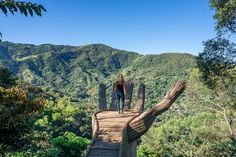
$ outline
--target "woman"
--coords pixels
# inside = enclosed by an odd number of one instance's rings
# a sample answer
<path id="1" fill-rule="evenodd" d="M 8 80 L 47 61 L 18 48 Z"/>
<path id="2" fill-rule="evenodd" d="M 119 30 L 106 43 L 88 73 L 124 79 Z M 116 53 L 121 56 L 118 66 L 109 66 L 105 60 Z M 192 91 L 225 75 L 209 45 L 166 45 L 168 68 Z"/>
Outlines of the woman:
<path id="1" fill-rule="evenodd" d="M 124 78 L 122 74 L 121 73 L 118 77 L 118 81 L 116 81 L 114 88 L 116 96 L 117 111 L 118 109 L 119 113 L 120 115 L 120 98 L 121 100 L 121 112 L 123 115 L 124 107 L 124 102 L 126 91 L 125 83 Z"/>

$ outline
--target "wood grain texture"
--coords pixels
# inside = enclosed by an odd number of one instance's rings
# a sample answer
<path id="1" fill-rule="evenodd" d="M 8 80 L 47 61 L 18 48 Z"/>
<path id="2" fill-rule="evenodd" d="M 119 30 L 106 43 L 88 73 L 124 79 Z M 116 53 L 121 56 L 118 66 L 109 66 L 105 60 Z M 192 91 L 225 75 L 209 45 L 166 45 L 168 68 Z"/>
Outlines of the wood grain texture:
<path id="1" fill-rule="evenodd" d="M 106 88 L 105 84 L 100 84 L 99 87 L 99 95 L 98 93 L 99 99 L 99 110 L 102 110 L 107 109 L 106 96 Z"/>
<path id="2" fill-rule="evenodd" d="M 143 103 L 138 105 L 137 109 L 131 109 L 125 110 L 124 114 L 118 114 L 118 112 L 113 110 L 105 110 L 97 112 L 93 115 L 93 139 L 92 143 L 87 152 L 86 156 L 89 157 L 130 157 L 130 150 L 133 142 L 139 138 L 148 131 L 155 119 L 159 115 L 166 111 L 181 94 L 184 90 L 186 86 L 185 81 L 177 81 L 173 88 L 166 94 L 160 102 L 155 105 L 149 110 L 142 113 L 141 109 L 144 103 L 145 87 L 144 85 L 140 86 L 138 98 L 137 100 L 143 99 Z"/>

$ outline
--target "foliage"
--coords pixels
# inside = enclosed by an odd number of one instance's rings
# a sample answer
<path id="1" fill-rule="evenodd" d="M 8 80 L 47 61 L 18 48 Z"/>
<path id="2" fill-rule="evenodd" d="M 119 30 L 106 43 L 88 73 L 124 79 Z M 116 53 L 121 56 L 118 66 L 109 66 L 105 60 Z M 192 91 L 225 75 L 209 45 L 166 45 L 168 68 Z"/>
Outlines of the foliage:
<path id="1" fill-rule="evenodd" d="M 217 21 L 216 29 L 218 30 L 222 30 L 224 29 L 233 33 L 235 33 L 236 31 L 236 0 L 210 0 L 210 4 L 212 8 L 214 8 L 216 12 L 214 16 L 214 17 Z"/>
<path id="2" fill-rule="evenodd" d="M 220 38 L 215 38 L 217 39 L 212 39 L 207 41 L 203 43 L 204 47 L 204 52 L 200 53 L 197 60 L 197 64 L 200 71 L 202 75 L 203 80 L 209 87 L 214 89 L 219 82 L 219 81 L 223 81 L 227 79 L 231 79 L 230 76 L 230 70 L 235 68 L 236 66 L 236 61 L 235 54 L 234 50 L 233 50 L 235 45 L 231 43 L 230 42 L 229 40 Z"/>
<path id="3" fill-rule="evenodd" d="M 54 138 L 55 137 L 62 135 L 67 131 L 75 133 L 77 135 L 89 138 L 91 138 L 91 116 L 94 111 L 93 106 L 89 105 L 90 106 L 83 105 L 82 102 L 78 103 L 72 103 L 70 99 L 68 98 L 63 98 L 59 100 L 57 101 L 59 102 L 48 102 L 46 106 L 43 115 L 42 113 L 35 122 L 35 126 L 39 131 L 41 130 L 45 130 L 50 133 L 50 137 Z"/>
<path id="4" fill-rule="evenodd" d="M 85 151 L 87 147 L 90 142 L 89 140 L 75 135 L 74 133 L 66 132 L 65 133 L 63 136 L 59 136 L 53 139 L 52 140 L 53 147 L 55 147 L 54 151 L 58 151 L 58 156 L 67 157 L 79 157 L 83 155 L 83 151 Z M 55 156 L 54 152 L 53 155 Z"/>
<path id="5" fill-rule="evenodd" d="M 229 110 L 229 121 L 231 121 L 236 117 L 232 113 L 236 108 L 235 101 L 236 103 L 236 90 L 235 92 L 236 84 L 236 74 L 235 76 L 236 68 L 236 60 L 234 52 L 235 45 L 228 40 L 220 38 L 209 40 L 204 43 L 205 48 L 203 52 L 199 54 L 197 62 L 203 81 L 209 88 L 214 89 L 214 101 L 213 99 L 208 107 L 215 108 L 224 108 L 224 110 Z"/>
<path id="6" fill-rule="evenodd" d="M 42 15 L 42 11 L 45 11 L 46 13 L 46 9 L 40 4 L 28 2 L 21 1 L 7 0 L 1 0 L 0 3 L 0 8 L 5 15 L 7 16 L 8 12 L 10 12 L 13 16 L 16 12 L 20 12 L 20 13 L 25 15 L 26 17 L 29 13 L 30 16 L 33 16 L 35 13 L 37 16 L 41 16 Z"/>
<path id="7" fill-rule="evenodd" d="M 19 79 L 28 83 L 19 84 L 8 70 L 0 67 L 0 155 L 4 152 L 4 156 L 43 156 L 47 157 L 82 156 L 85 149 L 90 142 L 87 138 L 91 139 L 91 116 L 96 107 L 90 104 L 97 103 L 97 85 L 102 82 L 107 85 L 107 92 L 111 94 L 112 84 L 120 71 L 125 75 L 125 79 L 130 79 L 134 80 L 136 91 L 140 82 L 146 84 L 146 109 L 159 101 L 173 82 L 180 78 L 188 80 L 188 87 L 183 95 L 166 114 L 157 118 L 158 123 L 163 125 L 159 127 L 154 127 L 143 137 L 138 149 L 138 156 L 142 157 L 171 156 L 236 156 L 236 145 L 235 138 L 229 138 L 229 132 L 228 127 L 236 127 L 234 121 L 236 114 L 234 109 L 236 95 L 234 88 L 236 84 L 235 73 L 235 59 L 233 53 L 234 45 L 225 39 L 217 38 L 204 42 L 204 50 L 195 61 L 194 55 L 182 54 L 140 55 L 136 53 L 118 50 L 101 44 L 74 47 L 59 45 L 41 45 L 17 44 L 6 42 L 0 43 L 0 64 L 10 68 Z M 224 30 L 235 33 L 236 0 L 210 0 L 211 5 L 216 11 L 215 18 L 217 22 L 216 30 Z M 6 1 L 0 0 L 0 8 L 6 16 L 18 12 L 26 16 L 41 15 L 45 9 L 42 5 L 25 2 Z M 45 93 L 36 87 L 32 87 L 31 84 L 40 87 L 50 95 L 47 101 L 39 97 Z M 219 112 L 222 108 L 224 112 L 223 116 Z M 200 77 L 205 81 L 201 83 Z M 108 93 L 107 98 L 111 98 Z M 195 67 L 197 62 L 198 68 Z"/>
<path id="8" fill-rule="evenodd" d="M 69 131 L 69 134 L 74 136 L 69 136 L 67 137 L 72 137 L 77 136 L 75 137 L 86 138 L 84 137 L 91 139 L 91 115 L 94 111 L 94 108 L 90 105 L 85 104 L 85 102 L 75 103 L 73 102 L 67 97 L 54 101 L 47 101 L 45 104 L 44 110 L 41 114 L 30 120 L 30 124 L 34 127 L 33 131 L 28 135 L 31 140 L 29 144 L 24 147 L 21 151 L 25 153 L 33 154 L 37 156 L 46 156 L 44 157 L 53 156 L 63 156 L 64 151 L 58 147 L 59 143 L 55 144 L 55 139 L 60 139 L 66 135 L 67 136 Z M 67 155 L 69 152 L 74 152 L 75 148 L 74 148 L 73 144 L 67 146 L 66 151 Z M 82 151 L 85 149 L 82 147 L 76 151 Z"/>
<path id="9" fill-rule="evenodd" d="M 76 135 L 73 133 L 69 132 L 65 132 L 64 135 L 60 136 L 57 137 L 52 139 L 52 145 L 47 149 L 42 150 L 38 150 L 37 152 L 32 151 L 32 149 L 28 149 L 27 151 L 22 151 L 10 153 L 5 153 L 5 156 L 8 157 L 52 157 L 82 157 L 87 147 L 90 143 L 90 140 L 81 137 Z"/>
<path id="10" fill-rule="evenodd" d="M 0 138 L 0 149 L 3 150 L 12 149 L 16 149 L 21 148 L 26 141 L 26 133 L 27 133 L 31 130 L 29 125 L 28 124 L 28 119 L 31 118 L 43 107 L 44 101 L 42 98 L 37 98 L 36 96 L 33 100 L 28 97 L 28 92 L 20 88 L 16 87 L 12 87 L 8 89 L 3 89 L 5 88 L 0 87 L 0 133 L 1 131 Z"/>
<path id="11" fill-rule="evenodd" d="M 232 43 L 227 39 L 222 38 L 220 33 L 220 35 L 214 39 L 209 40 L 203 43 L 204 47 L 204 51 L 199 54 L 197 61 L 198 68 L 200 71 L 201 77 L 203 81 L 207 86 L 213 90 L 213 99 L 208 100 L 208 110 L 211 110 L 220 117 L 216 121 L 221 129 L 224 129 L 226 133 L 221 134 L 223 135 L 218 135 L 218 137 L 225 137 L 218 140 L 210 147 L 208 151 L 204 156 L 236 156 L 235 143 L 235 117 L 236 117 L 235 113 L 236 105 L 235 107 L 236 98 L 236 94 L 235 90 L 236 86 L 236 74 L 235 76 L 236 69 L 235 44 Z M 211 7 L 216 9 L 215 19 L 217 20 L 217 24 L 216 28 L 219 32 L 223 31 L 228 32 L 235 33 L 236 27 L 235 23 L 236 17 L 236 0 L 211 0 Z"/>
<path id="12" fill-rule="evenodd" d="M 94 108 L 90 105 L 86 105 L 82 103 L 74 103 L 68 98 L 64 98 L 54 102 L 47 100 L 44 104 L 44 108 L 37 116 L 31 117 L 25 127 L 32 127 L 31 131 L 27 133 L 27 143 L 24 143 L 23 147 L 17 151 L 6 151 L 5 155 L 10 156 L 15 154 L 15 156 L 43 156 L 47 157 L 56 156 L 63 156 L 67 153 L 67 156 L 72 156 L 71 152 L 77 154 L 73 156 L 75 156 L 82 153 L 88 144 L 88 140 L 84 139 L 84 137 L 91 138 L 91 115 L 94 111 Z M 69 144 L 63 145 L 67 142 L 65 142 L 67 139 Z M 63 142 L 59 143 L 63 138 Z M 19 143 L 21 141 L 15 140 Z"/>
<path id="13" fill-rule="evenodd" d="M 218 109 L 212 104 L 216 102 L 214 92 L 217 90 L 208 88 L 205 83 L 201 82 L 201 70 L 196 67 L 196 57 L 188 54 L 180 54 L 140 55 L 136 53 L 117 50 L 107 46 L 99 44 L 76 47 L 57 45 L 42 45 L 16 44 L 8 42 L 3 42 L 0 46 L 0 64 L 5 66 L 11 68 L 19 79 L 38 87 L 42 87 L 43 91 L 50 95 L 47 99 L 42 112 L 33 118 L 30 119 L 29 124 L 34 129 L 27 136 L 29 142 L 20 150 L 6 153 L 6 155 L 33 156 L 59 156 L 66 152 L 61 149 L 66 143 L 68 132 L 73 134 L 78 137 L 91 139 L 91 116 L 95 111 L 97 107 L 97 88 L 99 83 L 105 83 L 107 86 L 107 100 L 110 99 L 112 88 L 112 82 L 117 79 L 117 73 L 123 73 L 126 80 L 132 79 L 134 83 L 133 106 L 135 102 L 136 92 L 139 84 L 143 82 L 146 86 L 145 108 L 150 107 L 157 103 L 174 82 L 178 79 L 187 79 L 188 85 L 184 93 L 166 113 L 157 118 L 158 123 L 163 125 L 159 128 L 155 127 L 144 138 L 138 150 L 139 156 L 160 156 L 164 154 L 168 157 L 168 153 L 173 156 L 178 152 L 181 157 L 179 145 L 183 146 L 186 156 L 199 150 L 204 142 L 204 148 L 201 152 L 206 156 L 217 155 L 217 153 L 227 153 L 232 154 L 235 145 L 233 141 L 228 138 L 228 133 L 227 126 L 223 117 L 216 112 L 212 112 L 209 108 Z M 67 150 L 67 154 L 74 151 L 74 146 L 70 145 Z M 235 112 L 226 112 L 230 119 Z M 190 143 L 194 141 L 190 150 L 185 143 Z M 64 141 L 59 144 L 55 145 L 55 141 Z M 222 97 L 228 98 L 226 92 Z M 205 144 L 206 139 L 211 141 Z M 156 146 L 154 142 L 160 143 Z M 174 148 L 179 149 L 176 152 Z M 24 83 L 21 88 L 25 87 Z M 230 71 L 228 74 L 232 76 Z"/>
<path id="14" fill-rule="evenodd" d="M 188 54 L 174 54 L 148 55 L 143 56 L 133 52 L 129 52 L 115 49 L 104 45 L 98 44 L 77 47 L 58 45 L 40 45 L 38 46 L 26 44 L 16 44 L 8 42 L 3 42 L 0 47 L 0 65 L 3 64 L 15 71 L 18 78 L 36 86 L 40 86 L 43 90 L 56 97 L 68 96 L 74 101 L 81 101 L 88 100 L 91 104 L 97 102 L 97 90 L 98 84 L 102 82 L 106 84 L 107 88 L 107 99 L 110 99 L 112 88 L 112 82 L 114 82 L 117 77 L 117 73 L 123 73 L 126 80 L 132 79 L 134 83 L 134 100 L 137 93 L 138 86 L 141 82 L 147 85 L 147 91 L 146 107 L 149 107 L 161 99 L 161 98 L 172 84 L 178 79 L 185 79 L 188 74 L 187 70 L 196 66 L 195 57 Z"/>
<path id="15" fill-rule="evenodd" d="M 225 138 L 226 132 L 220 125 L 217 121 L 218 121 L 220 116 L 205 112 L 202 112 L 194 116 L 182 117 L 175 119 L 171 120 L 167 122 L 161 126 L 152 128 L 148 132 L 143 138 L 142 136 L 142 142 L 138 149 L 138 156 L 141 157 L 148 156 L 152 157 L 161 156 L 181 156 L 179 157 L 188 156 L 235 156 L 235 143 L 229 139 Z"/>
<path id="16" fill-rule="evenodd" d="M 16 78 L 13 77 L 11 72 L 7 69 L 2 67 L 0 67 L 0 86 L 1 86 L 5 88 L 9 87 L 16 84 Z"/>
<path id="17" fill-rule="evenodd" d="M 27 16 L 29 15 L 32 16 L 35 14 L 38 16 L 42 16 L 42 13 L 43 11 L 46 12 L 46 10 L 43 6 L 43 5 L 35 3 L 21 1 L 7 0 L 0 0 L 0 10 L 7 16 L 9 12 L 13 15 L 19 12 L 19 13 L 24 15 Z M 1 37 L 2 39 L 2 33 L 0 33 L 0 42 L 2 42 Z"/>

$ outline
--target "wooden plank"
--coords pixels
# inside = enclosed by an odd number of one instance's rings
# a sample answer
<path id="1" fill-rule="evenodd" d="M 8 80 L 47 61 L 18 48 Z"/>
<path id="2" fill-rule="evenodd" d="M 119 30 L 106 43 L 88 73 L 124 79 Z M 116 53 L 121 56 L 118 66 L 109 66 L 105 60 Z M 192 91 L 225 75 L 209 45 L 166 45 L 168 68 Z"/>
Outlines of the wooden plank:
<path id="1" fill-rule="evenodd" d="M 110 132 L 112 131 L 108 131 L 104 130 L 106 131 L 100 131 L 96 134 L 99 135 L 120 135 L 121 137 L 122 133 L 123 132 L 118 131 L 120 132 L 116 131 L 117 132 L 114 131 Z"/>
<path id="2" fill-rule="evenodd" d="M 130 118 L 134 117 L 134 115 L 129 115 L 131 116 L 116 117 L 101 117 L 103 118 L 99 117 L 98 120 L 99 121 L 123 121 L 127 122 Z"/>
<path id="3" fill-rule="evenodd" d="M 98 134 L 97 137 L 99 139 L 111 139 L 109 138 L 114 139 L 120 139 L 121 138 L 121 134 L 112 135 L 110 134 Z"/>
<path id="4" fill-rule="evenodd" d="M 89 153 L 89 157 L 93 156 L 98 157 L 118 157 L 119 153 L 119 151 L 115 150 L 111 150 L 97 149 L 91 149 Z"/>
<path id="5" fill-rule="evenodd" d="M 98 126 L 99 124 L 99 128 L 107 127 L 111 126 L 109 127 L 122 127 L 126 124 L 124 123 L 118 123 L 112 122 L 108 122 L 104 121 L 106 122 L 100 121 L 99 122 Z"/>
<path id="6" fill-rule="evenodd" d="M 120 128 L 108 127 L 107 128 L 103 127 L 104 128 L 101 128 L 100 127 L 99 132 L 119 132 L 123 131 L 123 128 Z"/>
<path id="7" fill-rule="evenodd" d="M 115 136 L 117 137 L 113 136 L 98 136 L 97 135 L 96 140 L 100 140 L 104 142 L 115 142 L 116 143 L 121 142 L 121 136 Z"/>
<path id="8" fill-rule="evenodd" d="M 124 127 L 127 122 L 135 116 L 139 114 L 138 112 L 126 112 L 123 114 L 119 114 L 115 111 L 102 111 L 96 115 L 98 124 L 98 128 L 97 133 L 95 138 L 94 136 L 94 142 L 90 149 L 89 154 L 88 152 L 88 157 L 109 157 L 115 157 L 119 155 L 120 143 L 122 139 L 122 132 Z M 110 151 L 105 151 L 108 150 Z"/>
<path id="9" fill-rule="evenodd" d="M 94 143 L 94 145 L 90 148 L 92 149 L 96 149 L 94 148 L 99 149 L 116 149 L 116 150 L 120 148 L 120 143 L 112 143 L 100 141 L 96 140 Z"/>
<path id="10" fill-rule="evenodd" d="M 97 121 L 102 122 L 116 122 L 120 123 L 121 122 L 125 123 L 131 118 L 124 117 L 126 118 L 113 118 L 107 119 L 109 118 L 105 119 L 100 119 Z"/>
<path id="11" fill-rule="evenodd" d="M 106 114 L 108 115 L 100 114 L 98 112 L 97 117 L 98 120 L 103 119 L 119 118 L 129 117 L 133 117 L 137 115 L 138 114 L 131 113 L 125 114 L 127 113 L 121 114 L 108 114 L 110 115 Z"/>

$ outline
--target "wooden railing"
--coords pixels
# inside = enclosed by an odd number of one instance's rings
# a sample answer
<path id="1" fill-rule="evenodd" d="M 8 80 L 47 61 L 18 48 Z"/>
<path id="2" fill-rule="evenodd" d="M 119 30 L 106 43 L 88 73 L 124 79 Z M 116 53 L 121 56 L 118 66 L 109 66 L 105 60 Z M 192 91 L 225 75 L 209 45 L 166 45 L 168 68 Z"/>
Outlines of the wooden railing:
<path id="1" fill-rule="evenodd" d="M 97 116 L 96 115 L 102 111 L 97 111 L 99 112 L 95 112 L 92 116 L 92 139 L 91 143 L 87 149 L 87 151 L 86 151 L 84 156 L 87 157 L 91 149 L 91 148 L 93 145 L 97 135 L 97 133 L 99 129 L 99 124 L 97 118 Z"/>

